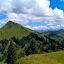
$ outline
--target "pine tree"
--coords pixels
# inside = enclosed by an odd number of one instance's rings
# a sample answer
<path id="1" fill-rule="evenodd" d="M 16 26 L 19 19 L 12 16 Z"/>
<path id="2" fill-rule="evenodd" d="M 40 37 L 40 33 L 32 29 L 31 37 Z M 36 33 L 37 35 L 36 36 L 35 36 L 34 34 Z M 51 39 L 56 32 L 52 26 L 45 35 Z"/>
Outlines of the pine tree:
<path id="1" fill-rule="evenodd" d="M 30 43 L 28 47 L 25 51 L 26 55 L 38 53 L 38 44 L 36 40 L 32 38 L 30 41 Z"/>
<path id="2" fill-rule="evenodd" d="M 10 44 L 8 48 L 7 55 L 7 61 L 6 59 L 7 64 L 15 64 L 16 58 L 16 50 L 14 42 L 11 40 L 10 40 L 9 44 L 10 42 Z"/>

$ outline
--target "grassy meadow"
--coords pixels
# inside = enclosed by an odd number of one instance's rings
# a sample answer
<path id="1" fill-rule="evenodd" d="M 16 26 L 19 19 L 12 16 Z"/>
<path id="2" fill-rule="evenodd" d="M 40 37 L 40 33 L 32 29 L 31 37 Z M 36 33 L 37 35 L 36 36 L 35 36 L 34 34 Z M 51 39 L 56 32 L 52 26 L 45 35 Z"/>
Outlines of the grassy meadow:
<path id="1" fill-rule="evenodd" d="M 27 56 L 18 60 L 17 63 L 18 64 L 64 64 L 64 51 L 61 51 L 59 52 L 47 53 L 43 54 L 36 54 Z"/>

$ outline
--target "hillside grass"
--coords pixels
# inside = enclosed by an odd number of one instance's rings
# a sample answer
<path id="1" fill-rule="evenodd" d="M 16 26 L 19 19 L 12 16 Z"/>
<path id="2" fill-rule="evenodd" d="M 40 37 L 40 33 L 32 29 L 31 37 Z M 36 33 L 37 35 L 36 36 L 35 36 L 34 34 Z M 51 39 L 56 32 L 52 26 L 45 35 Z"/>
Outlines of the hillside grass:
<path id="1" fill-rule="evenodd" d="M 0 37 L 1 35 L 0 40 L 4 39 L 8 39 L 15 36 L 16 38 L 20 39 L 25 36 L 29 35 L 31 32 L 35 32 L 36 31 L 31 30 L 20 25 L 16 23 L 12 22 L 8 22 L 7 24 L 0 29 Z"/>
<path id="2" fill-rule="evenodd" d="M 59 52 L 47 53 L 43 54 L 36 54 L 27 56 L 18 60 L 17 63 L 18 64 L 64 64 L 64 51 L 61 51 Z"/>
<path id="3" fill-rule="evenodd" d="M 4 62 L 0 62 L 0 64 L 4 64 Z"/>

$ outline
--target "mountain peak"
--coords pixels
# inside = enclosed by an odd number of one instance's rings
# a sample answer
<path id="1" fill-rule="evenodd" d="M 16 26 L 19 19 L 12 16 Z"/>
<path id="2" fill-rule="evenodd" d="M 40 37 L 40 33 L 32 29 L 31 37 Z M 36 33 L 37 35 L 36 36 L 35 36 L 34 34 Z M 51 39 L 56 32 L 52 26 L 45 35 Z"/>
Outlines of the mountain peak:
<path id="1" fill-rule="evenodd" d="M 10 21 L 8 21 L 7 24 L 14 24 L 16 22 Z"/>
<path id="2" fill-rule="evenodd" d="M 12 21 L 8 21 L 6 25 L 4 26 L 8 25 L 6 26 L 11 26 L 14 27 L 12 26 L 21 27 L 23 28 L 24 27 L 19 24 Z"/>
<path id="3" fill-rule="evenodd" d="M 15 36 L 15 37 L 20 39 L 21 38 L 28 35 L 32 32 L 36 32 L 34 31 L 24 27 L 19 24 L 12 21 L 9 21 L 5 26 L 0 29 L 0 37 L 1 35 L 0 39 L 6 39 L 4 38 L 8 39 Z"/>
<path id="4" fill-rule="evenodd" d="M 8 21 L 8 23 L 15 23 L 12 21 Z"/>
<path id="5" fill-rule="evenodd" d="M 8 24 L 19 24 L 12 21 L 8 21 L 7 25 Z"/>

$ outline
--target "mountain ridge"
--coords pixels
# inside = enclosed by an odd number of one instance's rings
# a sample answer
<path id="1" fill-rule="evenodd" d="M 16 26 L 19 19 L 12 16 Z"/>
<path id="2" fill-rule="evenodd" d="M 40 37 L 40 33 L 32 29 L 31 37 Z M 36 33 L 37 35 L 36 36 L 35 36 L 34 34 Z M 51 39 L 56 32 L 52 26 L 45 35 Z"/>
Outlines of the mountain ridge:
<path id="1" fill-rule="evenodd" d="M 28 35 L 33 32 L 33 33 L 37 33 L 39 35 L 45 37 L 42 35 L 49 35 L 51 38 L 56 39 L 54 38 L 58 39 L 58 35 L 59 37 L 62 41 L 61 36 L 64 40 L 64 30 L 52 31 L 40 33 L 25 27 L 24 27 L 17 23 L 11 21 L 10 20 L 7 24 L 0 29 L 0 37 L 1 35 L 0 39 L 8 39 L 15 36 L 17 38 L 21 39 L 23 37 Z"/>

